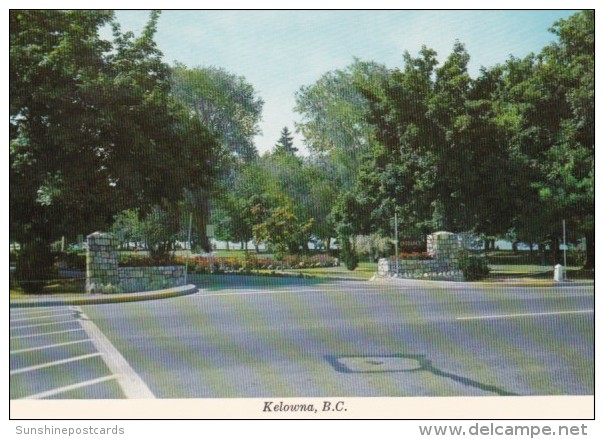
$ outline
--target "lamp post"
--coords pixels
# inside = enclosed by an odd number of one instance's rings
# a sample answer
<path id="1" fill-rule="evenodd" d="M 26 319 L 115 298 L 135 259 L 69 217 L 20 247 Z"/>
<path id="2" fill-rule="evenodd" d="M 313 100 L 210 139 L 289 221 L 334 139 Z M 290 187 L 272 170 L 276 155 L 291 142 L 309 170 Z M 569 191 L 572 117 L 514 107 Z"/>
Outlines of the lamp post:
<path id="1" fill-rule="evenodd" d="M 399 268 L 398 247 L 398 222 L 397 213 L 395 209 L 394 221 L 395 233 L 395 255 L 396 273 L 398 277 L 399 272 Z"/>
<path id="2" fill-rule="evenodd" d="M 565 220 L 564 218 L 562 222 L 563 228 L 563 251 L 564 271 L 564 278 L 566 281 L 566 275 L 567 263 L 566 252 L 567 248 L 566 239 L 566 225 Z"/>
<path id="3" fill-rule="evenodd" d="M 188 278 L 188 265 L 189 259 L 191 256 L 191 239 L 192 219 L 192 212 L 190 212 L 189 219 L 188 232 L 187 241 L 188 239 L 189 249 L 189 254 L 185 261 L 185 285 L 187 284 Z M 185 246 L 186 248 L 186 243 Z"/>

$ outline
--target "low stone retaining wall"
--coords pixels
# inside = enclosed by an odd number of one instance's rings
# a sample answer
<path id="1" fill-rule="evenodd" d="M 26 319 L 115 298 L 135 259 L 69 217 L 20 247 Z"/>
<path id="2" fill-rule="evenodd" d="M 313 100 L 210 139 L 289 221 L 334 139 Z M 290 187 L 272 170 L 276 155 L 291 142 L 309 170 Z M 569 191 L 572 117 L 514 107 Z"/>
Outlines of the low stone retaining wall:
<path id="1" fill-rule="evenodd" d="M 149 291 L 175 287 L 184 285 L 185 281 L 185 266 L 158 266 L 156 267 L 118 267 L 118 274 L 119 280 L 118 289 L 123 293 Z"/>
<path id="2" fill-rule="evenodd" d="M 456 264 L 452 261 L 440 260 L 399 260 L 398 272 L 397 274 L 396 262 L 385 258 L 378 259 L 378 276 L 383 277 L 393 277 L 413 279 L 436 280 L 446 280 L 463 281 L 463 275 L 462 271 L 456 268 Z"/>
<path id="3" fill-rule="evenodd" d="M 458 269 L 457 258 L 457 254 L 461 247 L 458 237 L 453 233 L 441 231 L 427 236 L 427 253 L 434 259 L 399 259 L 398 264 L 398 271 L 396 260 L 383 258 L 378 260 L 378 271 L 377 275 L 381 277 L 392 277 L 413 279 L 436 280 L 444 280 L 463 281 L 464 279 L 462 271 Z"/>

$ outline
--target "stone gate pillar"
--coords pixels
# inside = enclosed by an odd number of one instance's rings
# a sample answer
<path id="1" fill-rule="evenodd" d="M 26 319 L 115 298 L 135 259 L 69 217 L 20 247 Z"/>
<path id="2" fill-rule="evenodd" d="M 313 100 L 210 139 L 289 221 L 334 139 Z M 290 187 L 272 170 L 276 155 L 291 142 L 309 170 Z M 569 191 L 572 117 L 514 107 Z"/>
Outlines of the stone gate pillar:
<path id="1" fill-rule="evenodd" d="M 113 292 L 120 282 L 118 270 L 118 252 L 117 254 L 118 241 L 116 237 L 110 233 L 95 232 L 87 236 L 86 281 L 86 291 L 89 293 L 108 293 Z"/>
<path id="2" fill-rule="evenodd" d="M 456 258 L 456 254 L 461 248 L 456 234 L 450 232 L 440 231 L 427 236 L 427 253 L 437 260 L 441 260 L 450 261 Z"/>

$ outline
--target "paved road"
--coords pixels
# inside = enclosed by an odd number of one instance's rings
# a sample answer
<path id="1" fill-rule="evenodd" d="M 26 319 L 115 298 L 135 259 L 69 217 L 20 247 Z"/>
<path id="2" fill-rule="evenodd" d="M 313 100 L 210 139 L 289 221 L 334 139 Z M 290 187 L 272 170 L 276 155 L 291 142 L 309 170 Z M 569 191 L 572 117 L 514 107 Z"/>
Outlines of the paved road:
<path id="1" fill-rule="evenodd" d="M 469 284 L 412 281 L 400 282 L 330 281 L 219 276 L 198 278 L 201 291 L 193 295 L 156 301 L 84 306 L 73 309 L 78 320 L 70 329 L 83 325 L 94 341 L 90 353 L 97 352 L 108 370 L 94 372 L 99 376 L 114 376 L 122 395 L 86 388 L 78 394 L 57 393 L 52 397 L 131 397 L 138 394 L 157 398 L 379 396 L 563 395 L 590 395 L 594 393 L 594 292 L 593 285 L 554 287 L 482 286 Z M 70 363 L 69 375 L 88 373 L 80 382 L 94 379 L 85 363 Z M 14 360 L 11 353 L 11 368 L 25 368 L 27 361 L 52 362 L 56 357 Z M 19 395 L 13 393 L 13 386 L 20 377 L 11 375 L 11 398 L 24 396 L 24 384 L 18 384 Z M 12 311 L 11 325 L 21 324 Z M 29 389 L 29 394 L 40 393 L 42 389 Z M 84 349 L 84 342 L 69 349 Z M 27 377 L 28 384 L 40 378 Z M 45 344 L 57 344 L 51 338 Z M 68 355 L 86 355 L 79 351 Z"/>
<path id="2" fill-rule="evenodd" d="M 387 282 L 338 281 L 326 283 L 311 280 L 228 277 L 205 278 L 200 286 L 206 289 L 195 295 L 159 301 L 82 307 L 158 398 L 210 397 L 329 396 L 585 395 L 594 393 L 594 286 L 541 288 L 475 286 L 460 283 L 416 282 L 399 283 Z"/>

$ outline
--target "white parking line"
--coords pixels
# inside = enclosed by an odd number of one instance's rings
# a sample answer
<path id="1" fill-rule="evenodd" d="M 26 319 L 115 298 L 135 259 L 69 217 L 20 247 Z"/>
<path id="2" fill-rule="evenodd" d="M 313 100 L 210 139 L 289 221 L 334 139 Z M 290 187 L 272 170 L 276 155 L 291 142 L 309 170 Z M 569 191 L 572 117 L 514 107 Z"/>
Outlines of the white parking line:
<path id="1" fill-rule="evenodd" d="M 15 354 L 34 351 L 53 348 L 58 347 L 69 345 L 77 344 L 92 341 L 89 339 L 84 339 L 82 340 L 78 340 L 60 343 L 30 348 L 27 348 L 10 351 L 10 355 Z"/>
<path id="2" fill-rule="evenodd" d="M 10 322 L 26 321 L 28 320 L 47 319 L 62 316 L 70 315 L 74 316 L 72 312 L 68 312 L 70 313 L 57 314 L 53 314 L 45 316 L 40 316 L 28 317 L 16 319 L 10 319 Z"/>
<path id="3" fill-rule="evenodd" d="M 19 316 L 24 315 L 32 315 L 46 312 L 59 309 L 60 310 L 70 309 L 64 305 L 54 307 L 48 306 L 41 307 L 44 309 L 32 308 L 34 309 L 27 308 L 11 309 L 11 315 Z"/>
<path id="4" fill-rule="evenodd" d="M 78 383 L 58 388 L 21 398 L 19 399 L 40 399 L 80 388 L 96 384 L 115 379 L 118 378 L 114 375 L 111 375 L 99 378 Z"/>
<path id="5" fill-rule="evenodd" d="M 10 375 L 14 375 L 24 373 L 41 369 L 54 366 L 68 363 L 72 362 L 79 361 L 94 357 L 101 356 L 101 353 L 91 353 L 93 354 L 88 354 L 69 358 L 41 364 L 13 370 L 10 371 Z"/>
<path id="6" fill-rule="evenodd" d="M 497 315 L 477 316 L 457 317 L 456 316 L 456 320 L 475 320 L 498 319 L 524 317 L 542 316 L 553 315 L 577 314 L 594 313 L 594 310 L 579 310 L 577 311 L 567 311 L 551 312 L 529 313 Z"/>
<path id="7" fill-rule="evenodd" d="M 57 334 L 73 332 L 81 331 L 85 330 L 82 328 L 78 328 L 76 329 L 72 329 L 59 331 L 55 331 L 44 333 L 29 334 L 27 335 L 13 336 L 9 338 L 11 339 L 16 339 L 31 338 L 49 335 L 53 335 Z"/>
<path id="8" fill-rule="evenodd" d="M 10 328 L 11 330 L 14 329 L 29 328 L 34 327 L 47 326 L 56 324 L 69 323 L 75 323 L 78 321 L 74 319 L 69 319 L 71 320 L 66 320 L 41 324 L 26 325 L 12 326 Z"/>
<path id="9" fill-rule="evenodd" d="M 90 338 L 97 350 L 103 355 L 103 359 L 105 363 L 111 371 L 117 377 L 118 383 L 127 398 L 134 399 L 153 399 L 155 397 L 144 381 L 138 376 L 118 350 L 114 347 L 110 341 L 94 323 L 90 320 L 86 314 L 80 312 L 79 322 Z"/>

